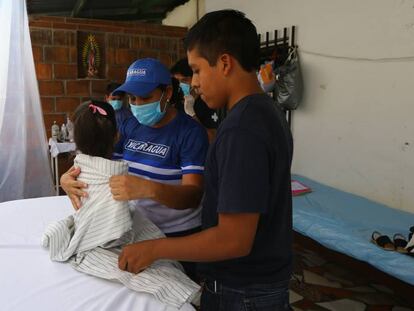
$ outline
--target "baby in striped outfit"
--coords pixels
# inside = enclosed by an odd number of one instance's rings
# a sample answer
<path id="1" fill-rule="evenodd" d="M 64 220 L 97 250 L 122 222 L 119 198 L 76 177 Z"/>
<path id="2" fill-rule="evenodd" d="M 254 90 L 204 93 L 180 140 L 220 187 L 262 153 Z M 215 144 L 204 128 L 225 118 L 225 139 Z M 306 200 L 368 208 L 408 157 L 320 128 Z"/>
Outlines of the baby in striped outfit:
<path id="1" fill-rule="evenodd" d="M 63 220 L 64 224 L 58 222 L 49 226 L 44 239 L 44 244 L 49 245 L 51 260 L 66 261 L 73 255 L 99 247 L 107 248 L 125 244 L 127 237 L 131 242 L 131 233 L 122 239 L 120 239 L 125 233 L 130 232 L 132 221 L 127 201 L 115 201 L 112 197 L 109 186 L 109 178 L 113 175 L 122 175 L 128 173 L 128 165 L 124 162 L 111 160 L 113 149 L 117 136 L 117 129 L 114 111 L 110 104 L 99 101 L 89 101 L 79 105 L 74 114 L 74 138 L 77 148 L 80 152 L 74 160 L 74 165 L 81 168 L 81 173 L 77 180 L 87 183 L 89 196 L 82 199 L 82 207 L 73 216 Z"/>
<path id="2" fill-rule="evenodd" d="M 88 184 L 88 196 L 82 198 L 82 207 L 65 219 L 52 223 L 47 227 L 43 237 L 42 243 L 45 248 L 49 248 L 50 258 L 54 261 L 67 261 L 78 271 L 98 277 L 123 283 L 126 287 L 139 292 L 145 292 L 153 295 L 162 302 L 178 308 L 198 297 L 200 287 L 184 274 L 181 266 L 178 262 L 165 260 L 156 262 L 146 269 L 138 274 L 134 274 L 120 270 L 118 266 L 118 257 L 122 246 L 140 241 L 165 237 L 160 229 L 136 211 L 132 220 L 127 201 L 117 201 L 113 199 L 109 185 L 109 178 L 114 175 L 123 175 L 128 174 L 128 164 L 122 161 L 111 160 L 114 146 L 117 138 L 117 129 L 114 110 L 108 103 L 97 101 L 90 101 L 82 104 L 77 108 L 74 114 L 74 138 L 77 148 L 80 152 L 74 160 L 74 167 L 80 167 L 81 172 L 77 180 Z"/>

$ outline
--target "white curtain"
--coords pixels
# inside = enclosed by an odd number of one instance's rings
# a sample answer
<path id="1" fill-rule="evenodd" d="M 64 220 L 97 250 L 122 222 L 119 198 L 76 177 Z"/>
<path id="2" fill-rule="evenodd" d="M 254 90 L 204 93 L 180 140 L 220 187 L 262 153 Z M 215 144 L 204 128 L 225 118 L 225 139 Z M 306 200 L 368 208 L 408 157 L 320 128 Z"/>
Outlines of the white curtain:
<path id="1" fill-rule="evenodd" d="M 25 0 L 0 0 L 0 20 L 1 24 L 0 39 L 0 167 L 0 202 L 19 199 L 52 195 L 53 191 L 51 170 L 48 158 L 48 149 L 33 58 L 26 6 Z"/>

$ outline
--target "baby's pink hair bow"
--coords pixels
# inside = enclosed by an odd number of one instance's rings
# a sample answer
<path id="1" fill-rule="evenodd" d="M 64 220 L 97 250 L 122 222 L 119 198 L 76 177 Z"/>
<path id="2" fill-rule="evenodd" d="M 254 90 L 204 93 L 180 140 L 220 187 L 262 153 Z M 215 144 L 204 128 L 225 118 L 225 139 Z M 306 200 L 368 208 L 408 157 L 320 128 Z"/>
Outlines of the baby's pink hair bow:
<path id="1" fill-rule="evenodd" d="M 101 107 L 97 106 L 92 103 L 87 107 L 91 108 L 91 109 L 94 114 L 98 111 L 98 113 L 102 115 L 107 116 L 107 112 L 103 109 Z"/>

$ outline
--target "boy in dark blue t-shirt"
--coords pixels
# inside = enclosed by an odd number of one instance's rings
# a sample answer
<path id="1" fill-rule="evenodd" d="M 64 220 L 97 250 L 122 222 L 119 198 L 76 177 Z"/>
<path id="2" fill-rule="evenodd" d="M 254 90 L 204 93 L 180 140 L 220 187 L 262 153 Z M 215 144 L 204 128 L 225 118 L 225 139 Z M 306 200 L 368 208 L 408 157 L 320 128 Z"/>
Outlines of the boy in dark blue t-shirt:
<path id="1" fill-rule="evenodd" d="M 227 108 L 229 114 L 219 127 L 216 138 L 211 145 L 207 156 L 204 179 L 205 194 L 203 200 L 202 222 L 203 231 L 184 237 L 146 241 L 125 247 L 119 257 L 119 268 L 137 273 L 157 259 L 171 259 L 200 262 L 200 272 L 205 281 L 201 301 L 201 310 L 290 310 L 288 288 L 292 265 L 292 230 L 290 174 L 293 146 L 291 134 L 283 115 L 273 102 L 260 88 L 256 75 L 259 57 L 259 42 L 254 25 L 240 11 L 224 10 L 208 13 L 190 29 L 185 41 L 189 64 L 193 70 L 192 85 L 211 109 Z"/>

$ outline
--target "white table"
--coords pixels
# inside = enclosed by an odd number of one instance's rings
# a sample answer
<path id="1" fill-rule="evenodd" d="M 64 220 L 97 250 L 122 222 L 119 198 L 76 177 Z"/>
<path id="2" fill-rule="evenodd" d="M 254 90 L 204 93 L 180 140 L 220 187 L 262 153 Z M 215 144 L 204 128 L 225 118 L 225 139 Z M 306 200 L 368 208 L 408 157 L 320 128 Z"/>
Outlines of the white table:
<path id="1" fill-rule="evenodd" d="M 51 161 L 51 166 L 53 178 L 55 182 L 55 192 L 58 197 L 59 193 L 59 189 L 60 185 L 59 182 L 58 161 L 58 155 L 62 153 L 72 152 L 76 150 L 76 146 L 74 142 L 60 142 L 54 141 L 51 137 L 49 140 L 50 151 Z"/>
<path id="2" fill-rule="evenodd" d="M 55 196 L 43 198 L 19 200 L 0 203 L 1 215 L 0 220 L 0 310 L 17 311 L 64 311 L 75 310 L 90 311 L 94 310 L 111 311 L 177 311 L 177 309 L 163 304 L 148 294 L 135 292 L 118 283 L 104 280 L 75 271 L 69 264 L 54 262 L 50 261 L 48 250 L 43 249 L 40 244 L 42 234 L 45 228 L 51 221 L 64 218 L 73 212 L 68 196 Z M 179 310 L 184 311 L 195 311 L 191 304 L 186 304 Z"/>

